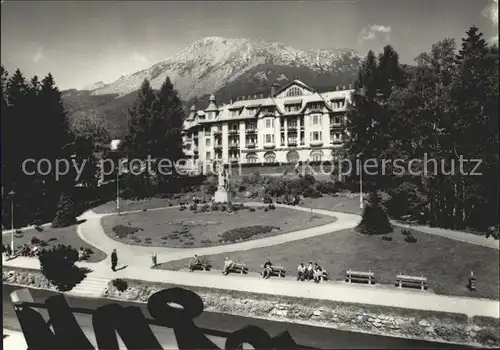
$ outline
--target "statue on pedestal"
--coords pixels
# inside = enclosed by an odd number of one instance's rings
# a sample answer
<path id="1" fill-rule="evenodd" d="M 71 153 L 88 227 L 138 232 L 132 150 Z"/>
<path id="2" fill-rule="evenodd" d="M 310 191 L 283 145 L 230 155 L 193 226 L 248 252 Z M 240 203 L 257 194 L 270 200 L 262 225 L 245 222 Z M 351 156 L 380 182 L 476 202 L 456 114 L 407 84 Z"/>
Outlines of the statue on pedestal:
<path id="1" fill-rule="evenodd" d="M 214 202 L 218 202 L 229 203 L 230 201 L 228 190 L 228 175 L 222 164 L 218 164 L 217 166 L 218 182 L 218 187 L 214 197 Z"/>

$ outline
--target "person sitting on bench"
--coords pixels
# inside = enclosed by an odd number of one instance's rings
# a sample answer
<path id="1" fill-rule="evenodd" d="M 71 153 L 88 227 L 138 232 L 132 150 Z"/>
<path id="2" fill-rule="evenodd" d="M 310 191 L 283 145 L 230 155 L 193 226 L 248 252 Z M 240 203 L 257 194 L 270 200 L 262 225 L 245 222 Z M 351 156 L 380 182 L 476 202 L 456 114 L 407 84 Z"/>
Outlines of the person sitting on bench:
<path id="1" fill-rule="evenodd" d="M 305 279 L 308 280 L 312 280 L 313 278 L 313 263 L 311 262 L 309 262 L 306 269 L 305 274 Z"/>
<path id="2" fill-rule="evenodd" d="M 320 282 L 323 275 L 323 271 L 320 265 L 316 263 L 314 265 L 313 274 L 315 284 Z"/>
<path id="3" fill-rule="evenodd" d="M 201 262 L 197 254 L 195 254 L 193 259 L 190 264 L 189 269 L 191 271 L 193 271 L 195 267 L 200 265 Z"/>
<path id="4" fill-rule="evenodd" d="M 272 264 L 268 258 L 264 264 L 262 273 L 262 277 L 264 278 L 268 278 L 271 276 L 272 270 Z"/>
<path id="5" fill-rule="evenodd" d="M 298 265 L 297 272 L 297 280 L 303 281 L 305 280 L 305 276 L 306 268 L 303 262 Z"/>
<path id="6" fill-rule="evenodd" d="M 229 274 L 229 273 L 234 266 L 235 265 L 234 262 L 227 257 L 225 258 L 223 274 L 225 275 Z"/>

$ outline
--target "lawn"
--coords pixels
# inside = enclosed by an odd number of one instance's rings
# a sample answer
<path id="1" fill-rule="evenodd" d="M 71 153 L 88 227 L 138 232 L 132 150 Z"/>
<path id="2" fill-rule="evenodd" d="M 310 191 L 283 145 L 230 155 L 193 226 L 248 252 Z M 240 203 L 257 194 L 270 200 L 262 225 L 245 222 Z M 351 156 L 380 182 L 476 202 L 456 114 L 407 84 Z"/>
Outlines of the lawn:
<path id="1" fill-rule="evenodd" d="M 43 231 L 39 232 L 34 229 L 23 229 L 21 233 L 16 233 L 14 240 L 16 247 L 25 244 L 32 245 L 31 242 L 32 238 L 35 237 L 47 243 L 47 246 L 42 247 L 46 249 L 58 244 L 69 245 L 78 250 L 81 247 L 91 249 L 93 252 L 87 261 L 92 262 L 97 262 L 106 258 L 106 254 L 85 242 L 86 241 L 81 240 L 77 233 L 77 225 L 73 225 L 65 228 L 58 228 L 44 227 Z M 11 240 L 11 234 L 2 234 L 2 244 L 10 244 Z"/>
<path id="2" fill-rule="evenodd" d="M 188 208 L 182 212 L 179 208 L 124 214 L 119 216 L 115 215 L 103 217 L 102 224 L 106 233 L 112 238 L 130 244 L 153 246 L 178 247 L 202 247 L 226 244 L 267 237 L 326 224 L 335 221 L 335 218 L 286 208 L 278 208 L 266 211 L 261 207 L 254 210 L 247 208 L 232 213 L 224 212 L 193 212 Z"/>
<path id="3" fill-rule="evenodd" d="M 362 215 L 362 209 L 360 209 L 359 198 L 359 194 L 352 194 L 356 197 L 350 198 L 346 196 L 339 196 L 323 195 L 323 197 L 317 198 L 304 198 L 302 206 L 310 208 L 327 210 L 348 213 L 357 214 Z"/>
<path id="4" fill-rule="evenodd" d="M 497 250 L 457 241 L 412 230 L 413 236 L 417 238 L 417 243 L 406 243 L 398 228 L 391 234 L 393 241 L 383 241 L 380 236 L 367 236 L 348 230 L 339 231 L 328 235 L 320 236 L 270 247 L 238 252 L 206 256 L 216 266 L 222 266 L 226 255 L 234 261 L 246 263 L 250 271 L 257 272 L 266 259 L 270 258 L 274 264 L 282 265 L 295 276 L 297 265 L 301 262 L 306 263 L 311 260 L 317 262 L 327 270 L 333 280 L 343 280 L 347 268 L 364 271 L 370 270 L 374 272 L 379 283 L 392 285 L 397 274 L 422 275 L 428 277 L 429 289 L 439 294 L 478 297 L 499 300 L 499 258 Z M 189 258 L 162 264 L 159 268 L 179 270 L 188 266 Z M 466 287 L 469 272 L 473 270 L 477 278 L 477 292 L 470 292 Z"/>

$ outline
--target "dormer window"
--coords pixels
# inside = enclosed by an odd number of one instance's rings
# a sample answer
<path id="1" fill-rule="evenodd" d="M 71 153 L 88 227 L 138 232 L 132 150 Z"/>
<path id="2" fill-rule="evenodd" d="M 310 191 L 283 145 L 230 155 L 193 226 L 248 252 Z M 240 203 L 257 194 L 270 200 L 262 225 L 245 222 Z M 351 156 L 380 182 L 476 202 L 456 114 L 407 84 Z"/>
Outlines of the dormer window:
<path id="1" fill-rule="evenodd" d="M 332 104 L 333 108 L 343 108 L 345 105 L 345 99 L 339 99 L 337 100 L 332 100 Z"/>
<path id="2" fill-rule="evenodd" d="M 320 103 L 314 103 L 310 104 L 310 109 L 313 110 L 321 110 L 322 108 L 322 104 Z"/>
<path id="3" fill-rule="evenodd" d="M 255 108 L 249 108 L 251 109 L 247 109 L 247 114 L 250 116 L 256 115 L 255 114 L 256 111 Z"/>
<path id="4" fill-rule="evenodd" d="M 302 96 L 302 90 L 300 88 L 296 87 L 291 87 L 287 92 L 286 96 L 288 97 L 301 96 Z"/>
<path id="5" fill-rule="evenodd" d="M 285 110 L 285 112 L 296 112 L 300 111 L 301 107 L 301 105 L 299 104 L 296 104 L 292 105 L 286 105 L 284 106 Z"/>
<path id="6" fill-rule="evenodd" d="M 239 111 L 237 110 L 231 110 L 231 117 L 237 117 L 239 115 Z"/>

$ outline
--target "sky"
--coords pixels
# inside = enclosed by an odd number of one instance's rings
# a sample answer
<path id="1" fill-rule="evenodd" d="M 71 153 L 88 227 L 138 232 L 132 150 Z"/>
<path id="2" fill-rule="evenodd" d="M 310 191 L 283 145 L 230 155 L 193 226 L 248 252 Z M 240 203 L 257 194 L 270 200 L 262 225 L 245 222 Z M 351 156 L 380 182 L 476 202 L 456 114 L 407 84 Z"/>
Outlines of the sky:
<path id="1" fill-rule="evenodd" d="M 320 49 L 351 48 L 363 55 L 371 49 L 379 53 L 384 45 L 389 44 L 395 48 L 403 63 L 412 63 L 415 56 L 429 49 L 431 45 L 447 37 L 455 38 L 459 44 L 465 32 L 472 25 L 478 26 L 486 39 L 498 42 L 498 0 L 403 0 L 245 1 L 178 1 L 42 1 L 3 0 L 1 6 L 1 62 L 10 73 L 18 68 L 29 78 L 35 74 L 42 77 L 51 72 L 61 90 L 72 88 L 80 89 L 98 81 L 111 82 L 123 75 L 147 68 L 172 56 L 195 41 L 210 36 L 257 39 L 280 42 L 299 49 L 315 48 Z"/>

